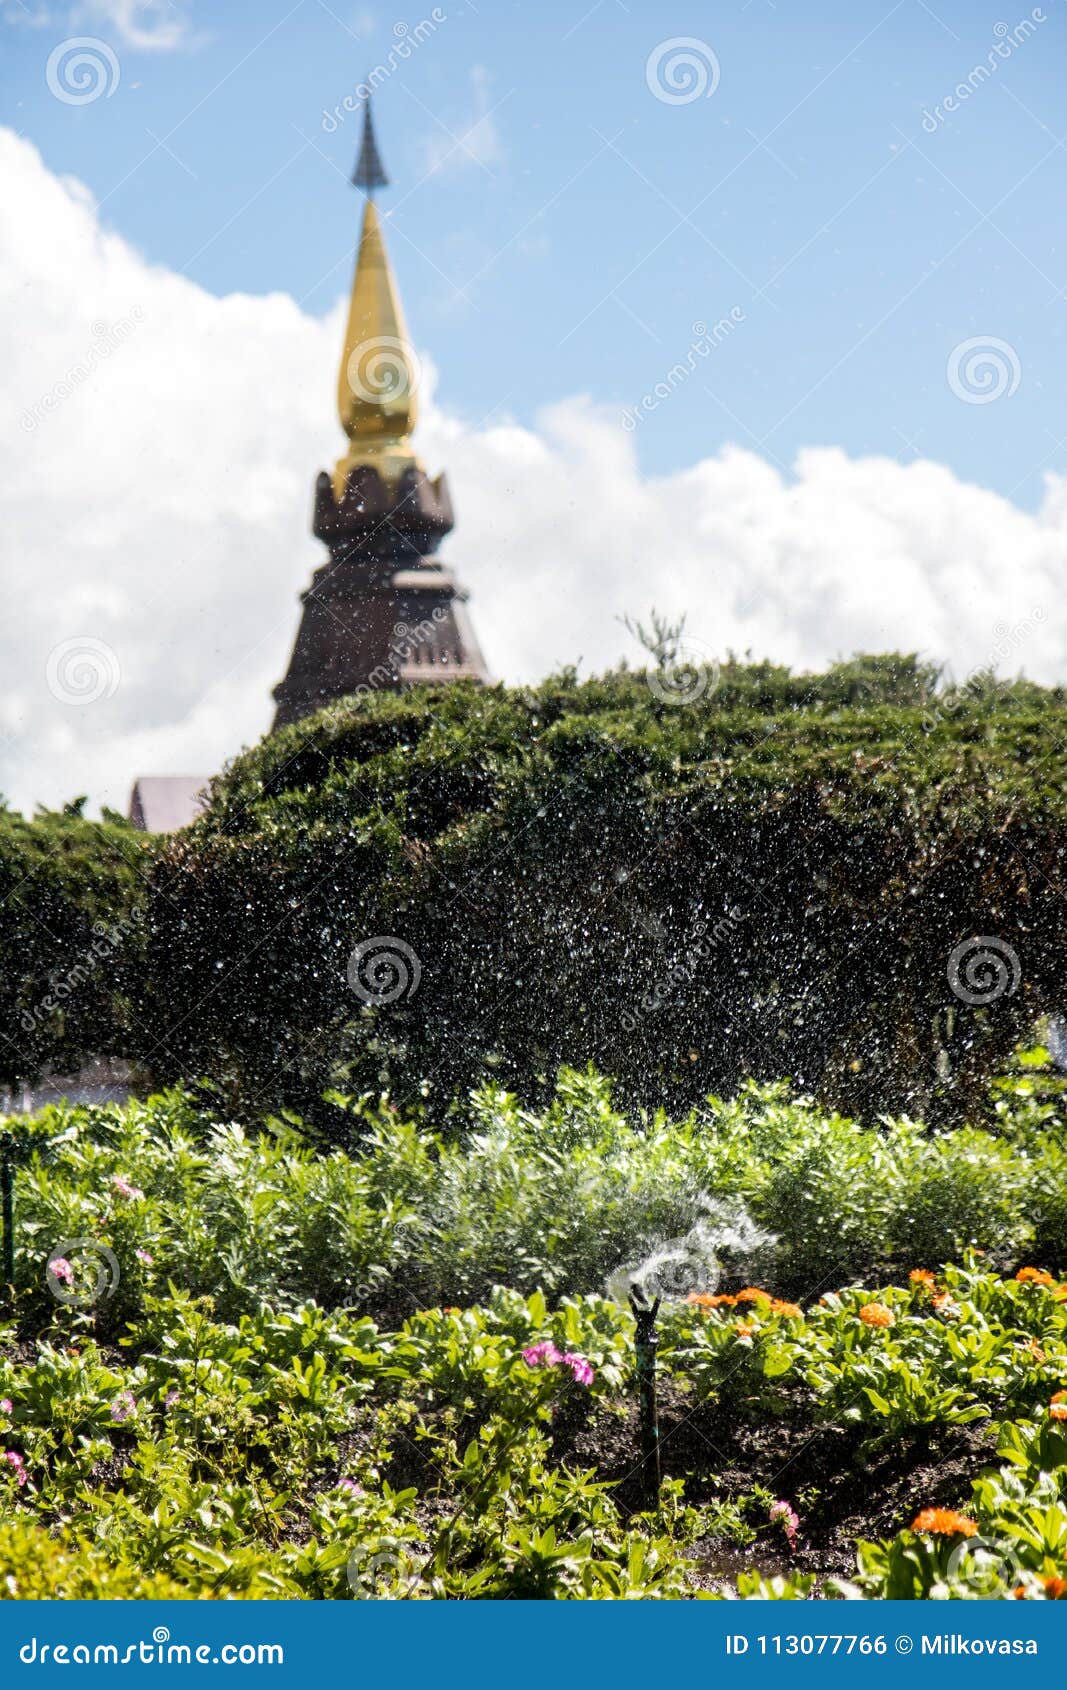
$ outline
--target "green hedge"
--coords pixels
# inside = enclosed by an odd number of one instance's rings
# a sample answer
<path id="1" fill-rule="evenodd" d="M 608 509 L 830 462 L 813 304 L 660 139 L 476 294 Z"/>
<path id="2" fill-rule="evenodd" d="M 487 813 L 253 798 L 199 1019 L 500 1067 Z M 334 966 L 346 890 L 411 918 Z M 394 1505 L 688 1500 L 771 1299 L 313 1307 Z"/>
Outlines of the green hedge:
<path id="1" fill-rule="evenodd" d="M 812 678 L 761 665 L 726 664 L 715 688 L 687 707 L 664 702 L 646 676 L 625 671 L 581 684 L 568 674 L 529 690 L 427 689 L 339 706 L 266 740 L 227 771 L 202 822 L 168 842 L 153 873 L 148 967 L 136 1020 L 148 1033 L 140 1053 L 164 1079 L 210 1073 L 232 1106 L 314 1109 L 328 1086 L 416 1088 L 441 1105 L 488 1075 L 533 1096 L 563 1062 L 597 1064 L 630 1100 L 676 1106 L 752 1079 L 788 1077 L 852 1112 L 911 1111 L 940 1119 L 976 1105 L 987 1079 L 1040 1011 L 1063 1002 L 1063 867 L 1067 836 L 1062 691 L 984 680 L 947 695 L 913 658 L 859 659 Z M 368 1007 L 347 982 L 356 944 L 388 936 L 408 946 L 422 975 L 413 993 Z M 991 936 L 1019 962 L 1004 965 L 1011 990 L 985 1005 L 961 1001 L 946 978 L 950 956 L 973 936 Z"/>
<path id="2" fill-rule="evenodd" d="M 62 813 L 43 813 L 32 821 L 0 808 L 0 1087 L 36 1078 L 44 1069 L 66 1074 L 96 1055 L 125 1055 L 135 1040 L 131 1025 L 131 987 L 142 978 L 146 877 L 154 844 L 115 817 L 99 823 L 83 819 L 77 803 Z"/>

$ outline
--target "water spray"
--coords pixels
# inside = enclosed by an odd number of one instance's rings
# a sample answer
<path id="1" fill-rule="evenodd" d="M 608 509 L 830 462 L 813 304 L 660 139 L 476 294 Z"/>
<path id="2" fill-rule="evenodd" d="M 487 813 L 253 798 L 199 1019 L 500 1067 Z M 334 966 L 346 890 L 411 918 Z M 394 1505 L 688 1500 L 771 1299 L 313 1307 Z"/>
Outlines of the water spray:
<path id="1" fill-rule="evenodd" d="M 757 1227 L 739 1203 L 718 1201 L 706 1192 L 698 1192 L 692 1205 L 693 1223 L 684 1235 L 655 1241 L 643 1261 L 618 1268 L 607 1280 L 606 1293 L 618 1303 L 628 1303 L 636 1322 L 635 1347 L 636 1371 L 640 1405 L 641 1471 L 646 1507 L 658 1510 L 661 1473 L 656 1374 L 657 1347 L 656 1320 L 663 1300 L 670 1306 L 683 1303 L 691 1294 L 715 1292 L 721 1278 L 721 1252 L 728 1252 L 733 1263 L 753 1261 L 759 1252 L 776 1243 L 774 1236 Z"/>

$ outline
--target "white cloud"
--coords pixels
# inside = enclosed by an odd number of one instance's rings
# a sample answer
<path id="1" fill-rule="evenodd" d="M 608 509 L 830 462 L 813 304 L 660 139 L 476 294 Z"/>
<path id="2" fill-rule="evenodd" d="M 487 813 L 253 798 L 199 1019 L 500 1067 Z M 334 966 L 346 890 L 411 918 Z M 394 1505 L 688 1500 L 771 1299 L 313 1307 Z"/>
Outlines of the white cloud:
<path id="1" fill-rule="evenodd" d="M 0 129 L 0 275 L 7 454 L 0 461 L 5 610 L 0 626 L 0 790 L 24 807 L 81 793 L 123 809 L 134 774 L 209 771 L 266 730 L 299 616 L 298 595 L 325 554 L 308 530 L 314 474 L 338 455 L 342 439 L 331 408 L 342 315 L 311 319 L 287 295 L 217 297 L 144 258 L 99 223 L 86 189 L 53 176 L 28 142 Z M 566 661 L 605 666 L 630 645 L 617 614 L 688 611 L 690 632 L 718 654 L 731 647 L 807 667 L 859 649 L 919 648 L 965 672 L 999 657 L 1002 671 L 1062 680 L 1067 662 L 1059 599 L 1067 534 L 1067 482 L 1050 476 L 1043 508 L 1033 516 L 927 460 L 904 465 L 823 448 L 802 452 L 789 480 L 750 450 L 732 447 L 672 476 L 643 476 L 618 412 L 577 396 L 560 401 L 531 429 L 512 424 L 474 430 L 441 407 L 429 392 L 419 442 L 429 467 L 448 469 L 459 524 L 445 551 L 472 592 L 471 609 L 493 670 L 507 679 L 533 679 Z M 83 668 L 56 673 L 57 645 L 91 641 Z M 65 702 L 49 687 L 59 690 L 100 692 L 93 702 Z"/>
<path id="2" fill-rule="evenodd" d="M 134 49 L 145 51 L 169 51 L 185 44 L 189 37 L 190 25 L 186 0 L 82 0 L 74 15 L 94 24 L 108 26 L 116 32 L 121 43 Z"/>
<path id="3" fill-rule="evenodd" d="M 142 51 L 169 51 L 189 44 L 191 37 L 190 0 L 81 0 L 56 8 L 35 0 L 2 0 L 1 21 L 26 27 L 72 29 L 91 27 L 108 29 L 122 46 Z"/>
<path id="4" fill-rule="evenodd" d="M 501 102 L 492 100 L 489 73 L 484 67 L 474 66 L 470 72 L 472 105 L 464 115 L 450 119 L 447 129 L 443 128 L 428 139 L 425 151 L 425 169 L 428 174 L 476 163 L 488 170 L 503 159 L 503 145 L 493 114 Z"/>

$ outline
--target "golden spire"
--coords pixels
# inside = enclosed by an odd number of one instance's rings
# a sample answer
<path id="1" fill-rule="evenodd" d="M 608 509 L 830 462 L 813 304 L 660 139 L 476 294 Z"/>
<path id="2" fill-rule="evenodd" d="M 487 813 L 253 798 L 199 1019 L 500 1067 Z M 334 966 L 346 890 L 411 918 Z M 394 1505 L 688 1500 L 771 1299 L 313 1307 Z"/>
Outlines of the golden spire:
<path id="1" fill-rule="evenodd" d="M 370 192 L 385 181 L 374 141 L 368 101 L 365 111 L 363 145 L 354 180 L 368 192 L 355 270 L 338 385 L 338 415 L 351 444 L 333 471 L 334 498 L 341 499 L 349 472 L 358 465 L 372 464 L 388 482 L 394 482 L 405 468 L 416 463 L 410 439 L 417 417 L 417 358 L 410 344 L 392 270 L 386 253 L 379 216 Z M 374 171 L 364 164 L 372 149 Z"/>

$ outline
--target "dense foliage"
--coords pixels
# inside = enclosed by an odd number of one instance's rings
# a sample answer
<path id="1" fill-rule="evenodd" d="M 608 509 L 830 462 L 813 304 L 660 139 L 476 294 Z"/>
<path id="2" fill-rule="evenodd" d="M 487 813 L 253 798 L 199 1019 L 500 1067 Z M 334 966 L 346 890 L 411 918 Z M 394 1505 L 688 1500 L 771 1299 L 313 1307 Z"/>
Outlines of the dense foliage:
<path id="1" fill-rule="evenodd" d="M 979 677 L 956 693 L 911 658 L 858 659 L 817 677 L 731 662 L 681 702 L 665 651 L 660 670 L 521 690 L 452 688 L 345 704 L 266 741 L 219 778 L 209 814 L 180 837 L 149 842 L 116 819 L 86 823 L 77 804 L 28 824 L 0 809 L 0 1085 L 106 1053 L 134 1058 L 179 1088 L 126 1107 L 0 1119 L 0 1159 L 15 1170 L 14 1279 L 0 1311 L 0 1592 L 12 1596 L 547 1597 L 1067 1596 L 1067 1089 L 1034 1050 L 989 1084 L 1037 1015 L 1062 1008 L 1063 859 L 1067 838 L 1061 693 Z M 667 1290 L 660 1326 L 661 1488 L 641 1465 L 627 1273 L 641 1263 Z"/>
<path id="2" fill-rule="evenodd" d="M 531 690 L 451 688 L 368 698 L 267 738 L 219 780 L 209 816 L 167 845 L 153 879 L 143 1049 L 162 1078 L 211 1073 L 228 1108 L 317 1110 L 324 1089 L 388 1085 L 398 1094 L 416 1073 L 437 1105 L 488 1076 L 530 1094 L 564 1062 L 593 1061 L 637 1101 L 680 1108 L 714 1090 L 785 1076 L 851 1112 L 891 1109 L 938 1115 L 976 1106 L 988 1077 L 1040 1010 L 1062 1001 L 1063 853 L 1067 845 L 1062 695 L 1024 683 L 976 685 L 946 696 L 912 659 L 866 659 L 808 678 L 764 666 L 729 665 L 693 704 L 667 703 L 656 677 L 624 672 L 582 684 L 565 675 Z M 954 950 L 985 935 L 1011 954 L 992 990 L 963 998 L 947 977 Z M 356 946 L 378 940 L 379 968 Z"/>
<path id="3" fill-rule="evenodd" d="M 1063 1262 L 1067 1178 L 1057 1092 L 1021 1077 L 1000 1088 L 997 1132 L 928 1138 L 906 1121 L 868 1132 L 769 1090 L 713 1107 L 704 1120 L 626 1124 L 600 1081 L 565 1074 L 553 1105 L 536 1117 L 501 1095 L 477 1101 L 462 1149 L 363 1102 L 366 1135 L 353 1155 L 301 1150 L 290 1127 L 258 1140 L 212 1122 L 178 1094 L 118 1111 L 51 1110 L 26 1127 L 17 1190 L 19 1291 L 0 1335 L 0 1580 L 9 1596 L 618 1597 L 833 1595 L 1059 1597 L 1067 1587 L 1067 1288 L 1060 1275 L 1015 1257 L 1040 1235 L 1045 1262 Z M 724 1264 L 719 1286 L 667 1303 L 661 1320 L 661 1407 L 665 1480 L 657 1504 L 641 1483 L 630 1310 L 597 1292 L 598 1276 L 708 1209 L 702 1191 L 727 1210 L 741 1199 L 783 1238 Z M 881 1280 L 853 1271 L 879 1255 L 882 1226 L 899 1269 Z M 812 1225 L 820 1202 L 840 1217 L 843 1245 Z M 404 1320 L 386 1318 L 397 1281 L 417 1307 Z M 963 1266 L 937 1266 L 943 1245 L 963 1254 Z M 965 1252 L 977 1222 L 988 1254 Z"/>
<path id="4" fill-rule="evenodd" d="M 789 1097 L 785 1087 L 747 1088 L 732 1102 L 714 1101 L 680 1121 L 630 1118 L 613 1107 L 609 1085 L 594 1075 L 563 1071 L 549 1106 L 527 1111 L 514 1096 L 488 1088 L 476 1094 L 445 1136 L 379 1100 L 353 1100 L 346 1113 L 358 1149 L 321 1154 L 286 1123 L 260 1134 L 210 1122 L 187 1096 L 174 1094 L 122 1109 L 45 1111 L 33 1128 L 20 1170 L 16 1283 L 31 1325 L 52 1308 L 41 1257 L 65 1239 L 96 1239 L 114 1254 L 119 1288 L 96 1312 L 96 1330 L 114 1335 L 170 1277 L 232 1319 L 269 1303 L 289 1307 L 308 1299 L 394 1321 L 420 1307 L 483 1300 L 497 1284 L 554 1295 L 599 1291 L 614 1270 L 698 1229 L 688 1249 L 698 1273 L 702 1251 L 766 1272 L 792 1296 L 810 1296 L 847 1275 L 904 1273 L 917 1259 L 943 1260 L 977 1247 L 1007 1271 L 1031 1255 L 1067 1260 L 1067 1158 L 1058 1083 L 1022 1074 L 999 1084 L 995 1128 L 932 1132 L 906 1119 L 867 1129 Z"/>
<path id="5" fill-rule="evenodd" d="M 0 807 L 0 1088 L 35 1076 L 43 1069 L 69 1074 L 91 1057 L 126 1054 L 137 1040 L 131 1024 L 130 995 L 141 996 L 144 886 L 153 845 L 116 817 L 97 823 L 83 819 L 78 801 L 61 813 L 45 812 L 30 822 Z"/>

